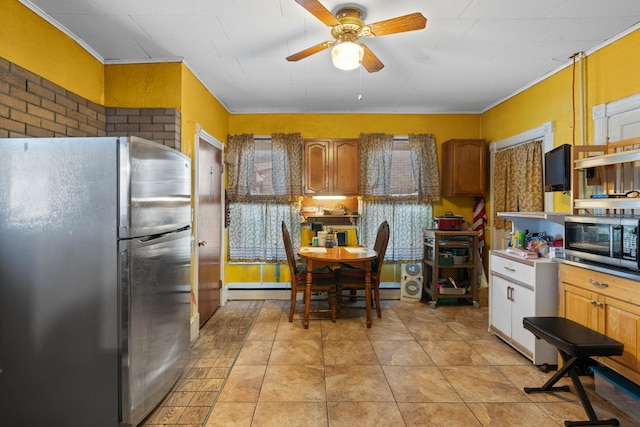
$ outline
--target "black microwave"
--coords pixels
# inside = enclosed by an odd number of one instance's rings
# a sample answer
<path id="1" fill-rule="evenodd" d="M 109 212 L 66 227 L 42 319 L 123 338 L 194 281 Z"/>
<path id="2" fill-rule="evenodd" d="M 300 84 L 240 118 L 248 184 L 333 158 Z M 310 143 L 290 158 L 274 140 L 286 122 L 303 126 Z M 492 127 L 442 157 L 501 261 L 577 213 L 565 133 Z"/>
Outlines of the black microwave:
<path id="1" fill-rule="evenodd" d="M 586 260 L 624 267 L 635 270 L 640 270 L 640 261 L 638 255 L 638 231 L 640 227 L 640 217 L 620 216 L 566 216 L 565 221 L 565 231 L 564 236 L 565 256 L 571 256 Z"/>

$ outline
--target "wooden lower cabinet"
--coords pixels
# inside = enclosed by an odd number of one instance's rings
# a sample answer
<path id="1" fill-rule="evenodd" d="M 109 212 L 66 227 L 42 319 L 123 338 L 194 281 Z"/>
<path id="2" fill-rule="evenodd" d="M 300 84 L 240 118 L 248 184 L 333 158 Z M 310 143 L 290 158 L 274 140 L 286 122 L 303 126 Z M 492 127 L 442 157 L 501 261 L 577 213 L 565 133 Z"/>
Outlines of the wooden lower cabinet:
<path id="1" fill-rule="evenodd" d="M 559 264 L 559 311 L 560 315 L 575 321 L 619 341 L 624 344 L 624 352 L 622 356 L 596 358 L 602 363 L 640 385 L 640 281 L 633 280 L 567 264 Z"/>

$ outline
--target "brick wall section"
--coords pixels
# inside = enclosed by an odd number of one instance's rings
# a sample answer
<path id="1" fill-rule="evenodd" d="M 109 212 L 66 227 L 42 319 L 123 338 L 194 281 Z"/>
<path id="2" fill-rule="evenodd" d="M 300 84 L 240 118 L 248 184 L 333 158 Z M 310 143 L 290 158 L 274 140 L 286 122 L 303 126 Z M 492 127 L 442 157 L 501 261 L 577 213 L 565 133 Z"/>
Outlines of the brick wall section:
<path id="1" fill-rule="evenodd" d="M 0 57 L 0 138 L 16 137 L 85 137 L 108 136 L 137 136 L 163 144 L 179 151 L 181 147 L 181 114 L 177 109 L 154 108 L 105 108 L 71 92 L 5 59 Z"/>
<path id="2" fill-rule="evenodd" d="M 106 123 L 105 108 L 73 93 L 3 58 L 0 58 L 0 137 L 59 137 L 106 136 L 105 123 Z"/>
<path id="3" fill-rule="evenodd" d="M 179 111 L 175 109 L 151 108 L 106 108 L 106 131 L 108 136 L 136 136 L 161 143 L 165 145 L 180 151 L 181 147 L 181 115 Z"/>

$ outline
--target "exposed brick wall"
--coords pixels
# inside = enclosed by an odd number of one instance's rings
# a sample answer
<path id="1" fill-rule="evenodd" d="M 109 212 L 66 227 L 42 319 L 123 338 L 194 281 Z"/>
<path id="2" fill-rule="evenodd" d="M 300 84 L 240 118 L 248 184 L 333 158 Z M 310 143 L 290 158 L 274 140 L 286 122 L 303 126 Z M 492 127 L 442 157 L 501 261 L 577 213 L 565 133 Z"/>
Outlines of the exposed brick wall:
<path id="1" fill-rule="evenodd" d="M 0 137 L 59 137 L 106 136 L 105 124 L 106 120 L 105 108 L 73 93 L 3 58 L 0 58 Z"/>
<path id="2" fill-rule="evenodd" d="M 181 150 L 181 114 L 177 109 L 154 108 L 105 108 L 59 86 L 3 58 L 0 58 L 0 138 L 15 137 L 83 137 L 108 136 L 137 136 L 163 144 L 177 150 Z"/>
<path id="3" fill-rule="evenodd" d="M 106 108 L 106 131 L 108 136 L 136 136 L 161 143 L 180 151 L 181 147 L 181 116 L 179 111 L 175 109 L 151 108 Z"/>

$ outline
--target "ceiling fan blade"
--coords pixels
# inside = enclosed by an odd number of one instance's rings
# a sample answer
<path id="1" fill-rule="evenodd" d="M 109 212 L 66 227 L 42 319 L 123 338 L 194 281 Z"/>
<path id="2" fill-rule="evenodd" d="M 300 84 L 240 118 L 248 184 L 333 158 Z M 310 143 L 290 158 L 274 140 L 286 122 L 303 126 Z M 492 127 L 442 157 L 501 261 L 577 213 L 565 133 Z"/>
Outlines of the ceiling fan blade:
<path id="1" fill-rule="evenodd" d="M 321 21 L 328 26 L 333 26 L 341 24 L 336 17 L 317 0 L 294 0 L 299 4 Z"/>
<path id="2" fill-rule="evenodd" d="M 289 56 L 285 59 L 288 61 L 296 61 L 300 60 L 331 47 L 335 43 L 331 41 L 326 41 L 316 45 Z"/>
<path id="3" fill-rule="evenodd" d="M 410 31 L 424 29 L 426 25 L 427 20 L 420 12 L 414 13 L 394 18 L 382 21 L 368 25 L 372 36 L 379 36 Z"/>
<path id="4" fill-rule="evenodd" d="M 361 44 L 364 50 L 362 61 L 362 66 L 370 73 L 377 72 L 381 70 L 384 66 L 384 65 L 366 45 Z"/>

